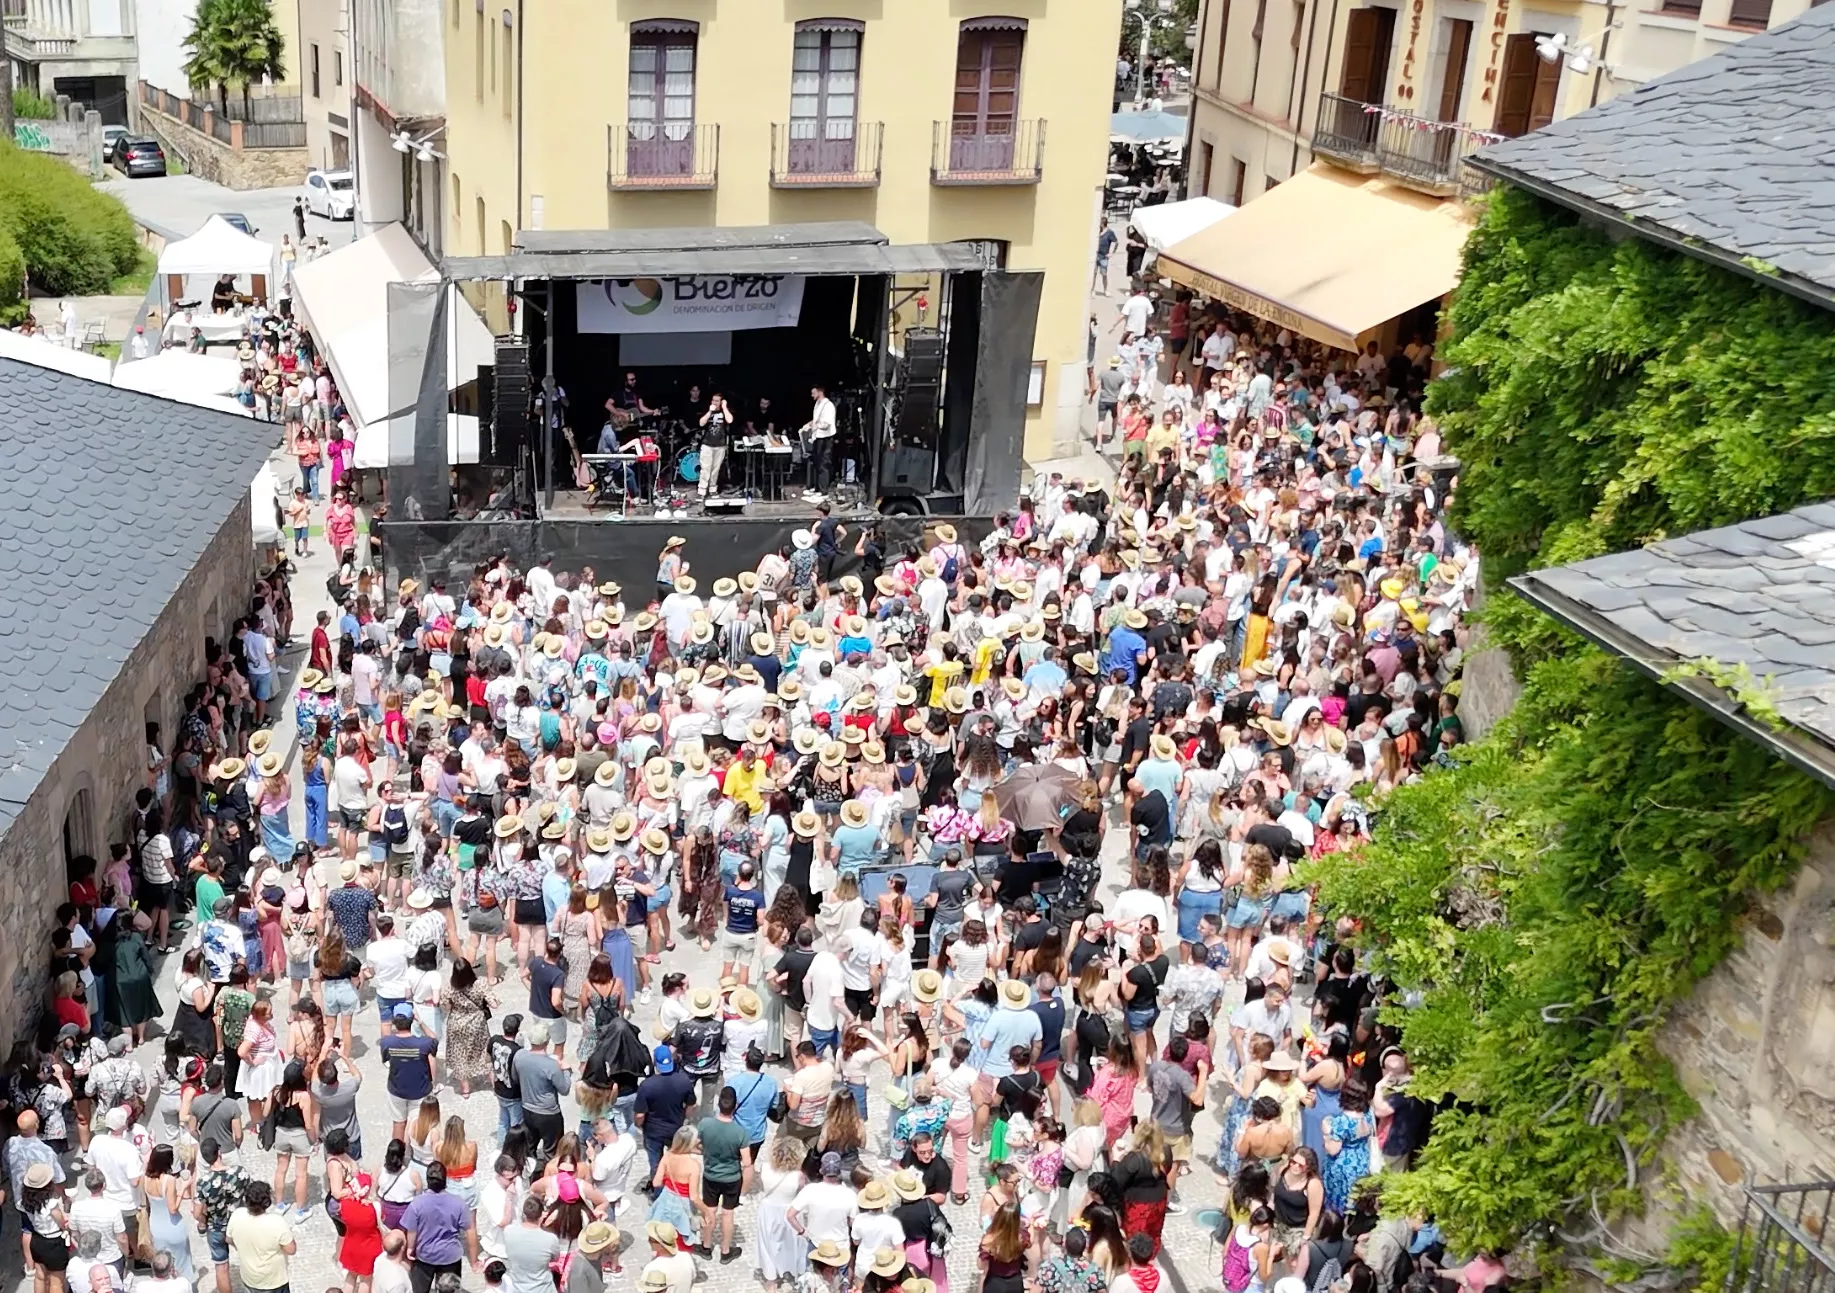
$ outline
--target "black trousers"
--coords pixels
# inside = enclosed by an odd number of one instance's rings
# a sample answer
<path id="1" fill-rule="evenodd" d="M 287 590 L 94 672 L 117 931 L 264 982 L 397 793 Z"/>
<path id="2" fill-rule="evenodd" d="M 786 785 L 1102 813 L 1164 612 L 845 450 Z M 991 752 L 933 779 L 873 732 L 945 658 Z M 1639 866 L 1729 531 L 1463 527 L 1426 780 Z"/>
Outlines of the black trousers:
<path id="1" fill-rule="evenodd" d="M 410 1276 L 413 1293 L 430 1293 L 435 1280 L 439 1275 L 449 1273 L 462 1276 L 463 1262 L 441 1263 L 437 1264 L 416 1260 L 411 1264 Z"/>
<path id="2" fill-rule="evenodd" d="M 829 487 L 832 468 L 834 437 L 830 436 L 811 441 L 811 486 L 816 492 L 826 493 Z"/>
<path id="3" fill-rule="evenodd" d="M 537 1156 L 544 1161 L 552 1154 L 558 1141 L 565 1132 L 564 1117 L 562 1113 L 539 1113 L 524 1109 L 524 1120 L 536 1148 Z"/>

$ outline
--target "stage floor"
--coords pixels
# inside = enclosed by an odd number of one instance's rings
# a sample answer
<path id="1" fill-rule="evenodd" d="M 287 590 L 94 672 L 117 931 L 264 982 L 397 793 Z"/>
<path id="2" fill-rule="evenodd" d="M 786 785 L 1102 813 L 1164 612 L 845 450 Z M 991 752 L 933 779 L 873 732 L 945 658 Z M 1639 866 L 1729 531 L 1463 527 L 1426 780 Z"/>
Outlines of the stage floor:
<path id="1" fill-rule="evenodd" d="M 684 510 L 661 511 L 654 506 L 639 507 L 635 502 L 627 515 L 618 505 L 605 506 L 591 505 L 584 490 L 557 490 L 553 506 L 539 508 L 543 520 L 611 522 L 704 521 L 725 521 L 737 518 L 795 521 L 815 518 L 818 514 L 815 504 L 798 498 L 777 501 L 753 500 L 743 505 L 709 510 L 692 501 Z M 831 504 L 835 516 L 843 520 L 876 515 L 871 507 L 837 501 Z"/>

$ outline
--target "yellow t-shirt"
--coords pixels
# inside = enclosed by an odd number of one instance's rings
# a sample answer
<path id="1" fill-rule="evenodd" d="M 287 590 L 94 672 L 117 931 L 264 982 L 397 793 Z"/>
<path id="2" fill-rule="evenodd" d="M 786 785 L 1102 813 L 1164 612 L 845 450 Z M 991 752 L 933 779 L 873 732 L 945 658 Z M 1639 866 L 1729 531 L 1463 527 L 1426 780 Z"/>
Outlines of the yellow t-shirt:
<path id="1" fill-rule="evenodd" d="M 931 688 L 927 703 L 931 708 L 943 704 L 944 693 L 961 676 L 964 667 L 960 661 L 943 661 L 927 666 L 923 673 L 931 680 Z"/>
<path id="2" fill-rule="evenodd" d="M 765 764 L 761 759 L 749 773 L 741 760 L 734 763 L 727 769 L 722 789 L 728 798 L 744 803 L 752 814 L 756 815 L 762 811 L 763 801 L 758 789 L 766 770 Z"/>
<path id="3" fill-rule="evenodd" d="M 254 1290 L 280 1289 L 289 1283 L 288 1258 L 282 1247 L 294 1239 L 290 1226 L 274 1212 L 265 1212 L 260 1217 L 238 1208 L 227 1221 L 226 1238 L 238 1257 L 245 1287 Z"/>

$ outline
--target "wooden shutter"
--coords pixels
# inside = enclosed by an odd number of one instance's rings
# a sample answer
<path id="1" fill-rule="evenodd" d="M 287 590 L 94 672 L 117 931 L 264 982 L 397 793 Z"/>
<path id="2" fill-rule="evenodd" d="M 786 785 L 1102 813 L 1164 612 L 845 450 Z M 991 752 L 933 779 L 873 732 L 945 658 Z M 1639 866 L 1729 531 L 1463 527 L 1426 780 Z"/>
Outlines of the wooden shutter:
<path id="1" fill-rule="evenodd" d="M 1459 115 L 1473 27 L 1472 20 L 1451 20 L 1449 38 L 1442 78 L 1442 86 L 1438 117 L 1441 122 L 1455 122 Z"/>
<path id="2" fill-rule="evenodd" d="M 1373 78 L 1375 45 L 1379 10 L 1364 7 L 1349 13 L 1342 70 L 1340 92 L 1344 97 L 1362 102 L 1380 101 L 1381 84 Z"/>
<path id="3" fill-rule="evenodd" d="M 1533 60 L 1535 74 L 1527 130 L 1533 132 L 1551 123 L 1554 119 L 1560 75 L 1565 62 L 1564 55 L 1551 63 L 1535 56 Z"/>
<path id="4" fill-rule="evenodd" d="M 1370 10 L 1376 15 L 1371 68 L 1371 96 L 1366 102 L 1381 103 L 1386 100 L 1386 82 L 1394 41 L 1394 32 L 1397 10 L 1378 7 Z"/>
<path id="5" fill-rule="evenodd" d="M 1772 8 L 1772 0 L 1732 0 L 1728 21 L 1730 25 L 1744 29 L 1763 30 L 1768 27 Z"/>
<path id="6" fill-rule="evenodd" d="M 1531 32 L 1508 37 L 1506 42 L 1494 127 L 1497 133 L 1510 137 L 1526 134 L 1537 77 L 1536 65 L 1540 62 Z"/>
<path id="7" fill-rule="evenodd" d="M 1015 30 L 964 30 L 959 39 L 953 114 L 956 133 L 982 134 L 1012 134 L 1017 115 L 1020 71 L 1023 53 L 1024 32 Z"/>
<path id="8" fill-rule="evenodd" d="M 1244 192 L 1246 185 L 1246 163 L 1232 158 L 1232 166 L 1233 176 L 1231 204 L 1239 209 L 1244 203 Z"/>

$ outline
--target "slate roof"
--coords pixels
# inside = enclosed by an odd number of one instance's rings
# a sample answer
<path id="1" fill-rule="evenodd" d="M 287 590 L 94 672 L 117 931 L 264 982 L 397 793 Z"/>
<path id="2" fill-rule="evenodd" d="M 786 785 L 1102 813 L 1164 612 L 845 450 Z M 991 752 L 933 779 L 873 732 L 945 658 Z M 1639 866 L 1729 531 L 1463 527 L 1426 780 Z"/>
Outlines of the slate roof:
<path id="1" fill-rule="evenodd" d="M 0 711 L 0 832 L 10 824 L 241 501 L 279 437 L 272 424 L 132 392 L 13 360 L 0 359 L 0 676 L 13 684 Z"/>
<path id="2" fill-rule="evenodd" d="M 1576 210 L 1631 223 L 1639 234 L 1742 271 L 1826 306 L 1835 307 L 1835 4 L 1808 9 L 1803 17 L 1640 86 L 1606 103 L 1525 136 L 1482 149 L 1472 159 L 1474 166 Z M 1745 257 L 1777 267 L 1777 275 L 1741 263 Z"/>
<path id="3" fill-rule="evenodd" d="M 1734 713 L 1739 708 L 1718 688 L 1698 680 L 1683 687 L 1695 699 L 1814 774 L 1835 786 L 1835 502 L 1825 502 L 1769 517 L 1671 539 L 1646 548 L 1531 572 L 1509 582 L 1531 602 L 1654 676 L 1680 661 L 1707 658 L 1728 666 L 1746 664 L 1793 731 L 1779 732 Z"/>

